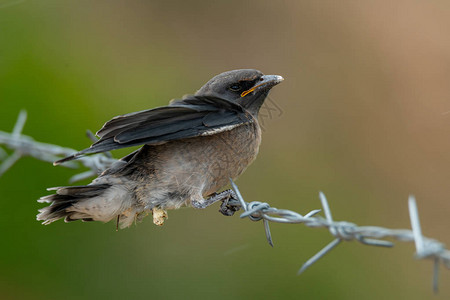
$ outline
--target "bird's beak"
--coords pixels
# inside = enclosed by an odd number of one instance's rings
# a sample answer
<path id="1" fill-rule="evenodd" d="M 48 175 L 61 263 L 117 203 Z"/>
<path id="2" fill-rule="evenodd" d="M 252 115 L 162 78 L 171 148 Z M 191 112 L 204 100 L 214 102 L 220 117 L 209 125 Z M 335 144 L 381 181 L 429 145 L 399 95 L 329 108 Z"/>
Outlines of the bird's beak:
<path id="1" fill-rule="evenodd" d="M 263 75 L 257 83 L 252 88 L 241 93 L 241 97 L 243 97 L 252 92 L 256 90 L 265 89 L 269 89 L 283 81 L 285 79 L 281 76 L 277 75 Z"/>

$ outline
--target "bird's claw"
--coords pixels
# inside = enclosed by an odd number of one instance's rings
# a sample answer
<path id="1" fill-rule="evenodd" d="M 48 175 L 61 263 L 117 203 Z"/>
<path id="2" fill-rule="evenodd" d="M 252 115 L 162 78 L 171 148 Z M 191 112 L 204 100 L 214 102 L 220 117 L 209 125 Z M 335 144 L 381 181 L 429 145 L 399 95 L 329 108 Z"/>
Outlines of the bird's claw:
<path id="1" fill-rule="evenodd" d="M 235 212 L 239 210 L 241 208 L 237 199 L 234 199 L 230 194 L 230 196 L 223 200 L 219 210 L 219 212 L 226 216 L 233 216 Z"/>

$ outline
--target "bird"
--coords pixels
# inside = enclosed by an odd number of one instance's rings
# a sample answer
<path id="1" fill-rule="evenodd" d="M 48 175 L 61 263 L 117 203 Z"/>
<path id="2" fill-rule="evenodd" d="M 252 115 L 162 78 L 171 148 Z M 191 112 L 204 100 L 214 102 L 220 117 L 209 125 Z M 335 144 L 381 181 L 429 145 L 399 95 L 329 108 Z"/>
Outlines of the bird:
<path id="1" fill-rule="evenodd" d="M 265 75 L 256 69 L 239 69 L 222 73 L 213 77 L 194 94 L 175 100 L 164 106 L 118 116 L 105 123 L 96 135 L 100 138 L 88 148 L 55 162 L 56 165 L 90 154 L 105 152 L 126 147 L 143 146 L 115 162 L 88 185 L 49 188 L 54 194 L 41 197 L 38 202 L 51 204 L 40 209 L 36 219 L 46 225 L 60 219 L 69 222 L 78 220 L 108 222 L 116 218 L 116 228 L 125 228 L 153 213 L 153 224 L 162 225 L 167 217 L 167 210 L 187 206 L 202 209 L 222 200 L 221 211 L 224 215 L 231 215 L 236 211 L 236 207 L 227 206 L 228 200 L 237 198 L 232 189 L 217 192 L 228 184 L 230 179 L 236 179 L 256 158 L 261 142 L 261 130 L 258 120 L 258 113 L 271 89 L 285 79 L 280 75 Z"/>

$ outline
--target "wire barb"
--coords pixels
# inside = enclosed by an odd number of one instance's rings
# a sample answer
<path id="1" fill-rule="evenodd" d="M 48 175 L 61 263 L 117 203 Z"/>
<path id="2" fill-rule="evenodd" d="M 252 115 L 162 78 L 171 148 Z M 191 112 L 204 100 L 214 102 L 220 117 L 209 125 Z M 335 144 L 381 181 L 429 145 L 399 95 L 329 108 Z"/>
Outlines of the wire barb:
<path id="1" fill-rule="evenodd" d="M 433 289 L 436 294 L 438 292 L 439 270 L 439 265 L 441 260 L 444 260 L 444 264 L 449 268 L 448 263 L 449 265 L 450 260 L 449 251 L 445 249 L 443 244 L 435 240 L 429 239 L 423 237 L 419 217 L 418 210 L 416 202 L 415 197 L 411 195 L 408 200 L 410 217 L 411 225 L 415 244 L 416 248 L 416 257 L 420 259 L 423 258 L 428 258 L 433 259 Z"/>

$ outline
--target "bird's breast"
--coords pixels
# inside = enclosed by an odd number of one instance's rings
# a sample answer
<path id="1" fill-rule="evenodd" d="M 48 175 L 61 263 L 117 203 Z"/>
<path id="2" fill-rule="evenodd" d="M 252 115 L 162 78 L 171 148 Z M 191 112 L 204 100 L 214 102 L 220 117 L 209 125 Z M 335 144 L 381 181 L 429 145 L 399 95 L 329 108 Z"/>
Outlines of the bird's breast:
<path id="1" fill-rule="evenodd" d="M 210 194 L 216 191 L 223 186 L 229 183 L 229 178 L 235 178 L 242 174 L 249 164 L 254 161 L 258 153 L 261 140 L 261 133 L 259 124 L 255 123 L 245 124 L 231 130 L 220 133 L 210 139 L 203 149 L 203 153 L 199 156 L 202 161 L 207 161 L 207 165 L 199 168 L 207 172 L 207 177 L 208 186 L 205 186 L 204 194 Z"/>
<path id="2" fill-rule="evenodd" d="M 256 120 L 253 122 L 244 124 L 235 128 L 212 135 L 196 137 L 165 144 L 159 149 L 158 162 L 155 175 L 158 177 L 163 177 L 166 182 L 173 182 L 179 185 L 191 187 L 195 187 L 202 190 L 201 194 L 206 195 L 210 194 L 229 183 L 229 178 L 237 178 L 257 156 L 261 140 L 261 131 L 259 125 Z"/>

